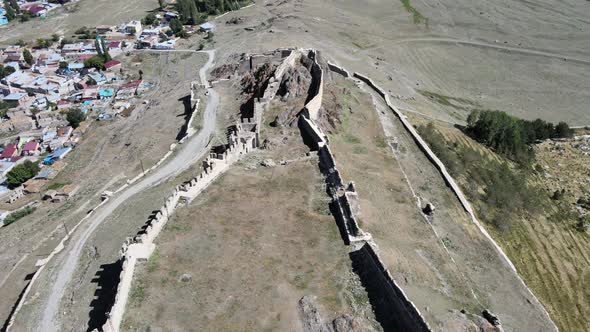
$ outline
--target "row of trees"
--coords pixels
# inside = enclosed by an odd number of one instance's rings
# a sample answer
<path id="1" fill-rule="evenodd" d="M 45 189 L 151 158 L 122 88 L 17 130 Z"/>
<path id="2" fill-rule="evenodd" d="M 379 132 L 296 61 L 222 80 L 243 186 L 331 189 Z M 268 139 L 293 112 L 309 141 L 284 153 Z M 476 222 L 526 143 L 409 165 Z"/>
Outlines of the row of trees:
<path id="1" fill-rule="evenodd" d="M 567 138 L 573 136 L 573 131 L 566 122 L 561 122 L 557 125 L 538 119 L 531 121 L 521 119 L 511 116 L 504 112 L 499 111 L 481 110 L 474 110 L 468 117 L 467 122 L 466 133 L 479 142 L 491 148 L 500 154 L 514 161 L 521 163 L 528 163 L 534 156 L 533 150 L 529 145 L 537 141 L 552 138 Z"/>
<path id="2" fill-rule="evenodd" d="M 84 66 L 88 68 L 95 68 L 98 70 L 104 69 L 104 64 L 112 59 L 112 58 L 108 51 L 108 48 L 103 38 L 95 39 L 95 47 L 98 54 L 84 61 Z"/>
<path id="3" fill-rule="evenodd" d="M 218 15 L 232 10 L 236 10 L 252 1 L 246 0 L 178 0 L 176 4 L 176 8 L 179 14 L 181 22 L 184 24 L 195 25 L 200 24 L 206 21 L 209 15 Z"/>

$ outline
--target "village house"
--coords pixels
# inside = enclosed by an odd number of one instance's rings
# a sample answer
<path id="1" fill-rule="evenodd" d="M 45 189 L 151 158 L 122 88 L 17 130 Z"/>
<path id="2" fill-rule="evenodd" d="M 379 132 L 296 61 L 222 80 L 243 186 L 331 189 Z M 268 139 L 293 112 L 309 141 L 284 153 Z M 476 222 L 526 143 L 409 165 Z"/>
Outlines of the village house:
<path id="1" fill-rule="evenodd" d="M 114 52 L 118 51 L 122 51 L 123 46 L 123 42 L 121 41 L 111 41 L 107 46 L 109 51 Z"/>
<path id="2" fill-rule="evenodd" d="M 96 85 L 102 85 L 106 83 L 107 81 L 106 77 L 101 73 L 99 72 L 90 72 L 92 73 L 88 73 L 88 77 L 95 81 L 96 83 Z"/>
<path id="3" fill-rule="evenodd" d="M 57 102 L 57 108 L 58 110 L 67 109 L 72 107 L 72 103 L 69 101 L 63 100 L 61 100 Z"/>
<path id="4" fill-rule="evenodd" d="M 47 128 L 41 128 L 37 129 L 34 129 L 20 132 L 18 136 L 19 136 L 19 144 L 24 144 L 32 140 L 36 140 L 38 141 L 42 140 L 43 137 L 47 130 Z"/>
<path id="5" fill-rule="evenodd" d="M 10 159 L 19 155 L 17 146 L 16 145 L 11 143 L 12 144 L 8 144 L 0 155 L 0 159 L 5 161 Z"/>
<path id="6" fill-rule="evenodd" d="M 117 92 L 116 97 L 116 99 L 127 99 L 133 97 L 139 88 L 143 81 L 141 80 L 137 80 L 121 86 Z"/>
<path id="7" fill-rule="evenodd" d="M 131 35 L 135 35 L 136 36 L 141 34 L 142 32 L 142 26 L 140 21 L 134 20 L 124 25 L 124 32 Z"/>
<path id="8" fill-rule="evenodd" d="M 7 103 L 12 104 L 12 107 L 24 106 L 30 99 L 27 93 L 12 93 L 8 95 L 3 97 L 2 100 L 3 101 Z"/>
<path id="9" fill-rule="evenodd" d="M 33 140 L 28 142 L 23 146 L 22 151 L 22 155 L 25 156 L 35 156 L 39 154 L 40 154 L 40 147 L 38 142 Z"/>
<path id="10" fill-rule="evenodd" d="M 109 60 L 111 61 L 107 61 L 104 65 L 105 70 L 110 71 L 119 71 L 121 68 L 121 62 L 117 60 Z"/>

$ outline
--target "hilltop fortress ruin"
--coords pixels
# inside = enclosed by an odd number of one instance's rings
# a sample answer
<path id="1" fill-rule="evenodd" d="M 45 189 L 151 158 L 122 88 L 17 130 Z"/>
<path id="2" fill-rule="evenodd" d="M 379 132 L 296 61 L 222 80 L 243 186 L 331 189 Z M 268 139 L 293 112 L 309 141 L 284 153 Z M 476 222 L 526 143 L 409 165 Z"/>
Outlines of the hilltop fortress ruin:
<path id="1" fill-rule="evenodd" d="M 368 295 L 376 319 L 385 331 L 427 331 L 436 330 L 400 286 L 399 280 L 395 280 L 379 254 L 379 244 L 369 232 L 363 230 L 357 220 L 361 206 L 358 192 L 353 179 L 343 179 L 335 157 L 330 148 L 330 140 L 321 126 L 323 108 L 324 86 L 331 75 L 338 75 L 359 85 L 364 84 L 382 97 L 385 102 L 427 157 L 435 166 L 479 229 L 494 245 L 502 259 L 516 272 L 511 262 L 478 222 L 470 205 L 443 165 L 401 113 L 391 104 L 388 94 L 367 77 L 358 73 L 352 74 L 344 68 L 324 60 L 317 51 L 306 49 L 281 49 L 267 53 L 246 55 L 235 69 L 237 73 L 253 72 L 268 64 L 275 64 L 276 68 L 267 78 L 263 76 L 258 84 L 259 88 L 253 95 L 250 107 L 243 108 L 239 121 L 227 128 L 227 144 L 212 147 L 211 152 L 202 162 L 202 172 L 190 180 L 176 187 L 163 206 L 155 210 L 139 232 L 126 240 L 121 249 L 119 281 L 113 303 L 105 318 L 106 322 L 102 327 L 102 331 L 119 331 L 130 294 L 135 268 L 150 257 L 156 247 L 155 240 L 177 208 L 187 205 L 236 162 L 263 148 L 262 118 L 279 91 L 289 69 L 302 66 L 308 70 L 311 78 L 304 107 L 296 114 L 296 125 L 303 141 L 309 148 L 309 157 L 317 158 L 319 169 L 325 181 L 325 192 L 329 197 L 329 209 L 336 223 L 344 245 L 350 248 L 349 256 L 354 271 L 359 277 Z M 502 331 L 500 321 L 491 311 L 475 312 L 479 316 L 471 319 L 476 325 L 489 330 Z M 544 310 L 531 292 L 537 308 Z"/>

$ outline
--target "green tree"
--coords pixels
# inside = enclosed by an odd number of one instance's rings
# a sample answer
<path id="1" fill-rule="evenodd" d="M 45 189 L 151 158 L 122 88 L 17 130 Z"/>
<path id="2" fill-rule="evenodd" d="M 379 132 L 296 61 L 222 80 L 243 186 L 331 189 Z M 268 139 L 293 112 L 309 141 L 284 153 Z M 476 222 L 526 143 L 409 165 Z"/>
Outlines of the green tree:
<path id="1" fill-rule="evenodd" d="M 20 17 L 19 17 L 21 22 L 26 22 L 30 20 L 33 16 L 33 15 L 30 11 L 24 10 L 26 11 L 22 11 Z"/>
<path id="2" fill-rule="evenodd" d="M 109 53 L 108 50 L 108 48 L 106 44 L 104 39 L 102 37 L 101 40 L 101 44 L 103 52 L 103 57 L 105 62 L 107 62 L 111 60 L 112 58 Z"/>
<path id="3" fill-rule="evenodd" d="M 36 44 L 37 48 L 49 48 L 52 44 L 51 40 L 40 38 L 38 40 L 37 38 Z"/>
<path id="4" fill-rule="evenodd" d="M 103 57 L 103 49 L 101 48 L 101 44 L 99 42 L 97 38 L 94 42 L 95 48 L 98 55 L 98 56 Z"/>
<path id="5" fill-rule="evenodd" d="M 26 160 L 25 162 L 21 164 L 14 167 L 7 175 L 7 182 L 12 189 L 19 186 L 23 183 L 37 175 L 39 168 L 38 164 L 34 163 L 30 160 Z"/>
<path id="6" fill-rule="evenodd" d="M 166 5 L 165 0 L 158 0 L 159 8 L 160 10 L 164 10 L 164 9 Z"/>
<path id="7" fill-rule="evenodd" d="M 17 13 L 20 13 L 20 7 L 17 2 L 17 0 L 9 0 L 9 6 L 13 8 Z"/>
<path id="8" fill-rule="evenodd" d="M 57 34 L 52 34 L 51 38 L 52 42 L 58 42 L 60 38 L 61 37 Z"/>
<path id="9" fill-rule="evenodd" d="M 73 128 L 77 128 L 80 124 L 80 123 L 86 119 L 86 114 L 81 111 L 81 110 L 77 108 L 73 108 L 68 111 L 67 114 L 66 118 L 69 123 Z"/>
<path id="10" fill-rule="evenodd" d="M 98 70 L 102 70 L 104 67 L 104 60 L 102 56 L 97 55 L 84 61 L 84 66 L 88 68 L 95 68 Z"/>
<path id="11" fill-rule="evenodd" d="M 69 66 L 68 62 L 64 61 L 60 61 L 59 64 L 59 69 L 63 69 L 64 70 L 69 68 Z"/>
<path id="12" fill-rule="evenodd" d="M 4 7 L 6 11 L 6 18 L 10 21 L 14 20 L 16 17 L 16 13 L 14 8 L 7 3 L 7 1 L 4 1 L 5 5 Z"/>
<path id="13" fill-rule="evenodd" d="M 0 79 L 2 79 L 7 76 L 15 72 L 15 70 L 13 67 L 9 66 L 4 67 L 3 65 L 0 65 Z"/>
<path id="14" fill-rule="evenodd" d="M 176 34 L 183 30 L 184 29 L 183 26 L 182 22 L 178 19 L 174 19 L 170 21 L 170 29 Z"/>
<path id="15" fill-rule="evenodd" d="M 28 49 L 24 49 L 23 52 L 23 57 L 25 62 L 30 66 L 34 65 L 33 64 L 33 57 L 29 50 Z"/>
<path id="16" fill-rule="evenodd" d="M 145 25 L 153 25 L 157 20 L 156 15 L 153 13 L 148 13 L 142 20 L 142 24 Z"/>
<path id="17" fill-rule="evenodd" d="M 86 80 L 86 84 L 90 86 L 94 86 L 97 85 L 96 79 L 95 81 L 92 77 L 88 77 L 87 82 Z"/>
<path id="18" fill-rule="evenodd" d="M 557 126 L 555 126 L 555 135 L 553 135 L 557 138 L 569 138 L 573 137 L 574 132 L 573 131 L 566 122 L 559 122 Z"/>

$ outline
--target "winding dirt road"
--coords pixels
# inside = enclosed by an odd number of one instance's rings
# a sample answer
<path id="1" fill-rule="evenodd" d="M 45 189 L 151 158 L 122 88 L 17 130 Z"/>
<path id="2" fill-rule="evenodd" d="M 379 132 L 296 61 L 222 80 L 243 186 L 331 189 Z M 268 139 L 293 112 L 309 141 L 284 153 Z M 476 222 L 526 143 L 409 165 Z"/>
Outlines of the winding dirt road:
<path id="1" fill-rule="evenodd" d="M 208 83 L 206 73 L 214 64 L 215 51 L 199 51 L 208 54 L 209 58 L 207 63 L 199 70 L 200 81 L 206 86 L 208 93 L 208 100 L 204 112 L 202 128 L 197 134 L 185 142 L 177 153 L 167 162 L 111 199 L 99 209 L 95 213 L 85 224 L 84 228 L 73 235 L 71 240 L 61 255 L 63 259 L 61 264 L 50 271 L 53 283 L 49 292 L 49 296 L 45 301 L 40 319 L 36 326 L 36 331 L 60 331 L 60 324 L 55 318 L 59 308 L 60 302 L 64 295 L 67 285 L 71 280 L 78 264 L 81 253 L 86 243 L 100 224 L 104 222 L 111 213 L 133 196 L 170 178 L 175 176 L 185 170 L 198 160 L 208 149 L 208 142 L 215 129 L 216 113 L 219 102 L 219 96 Z"/>

